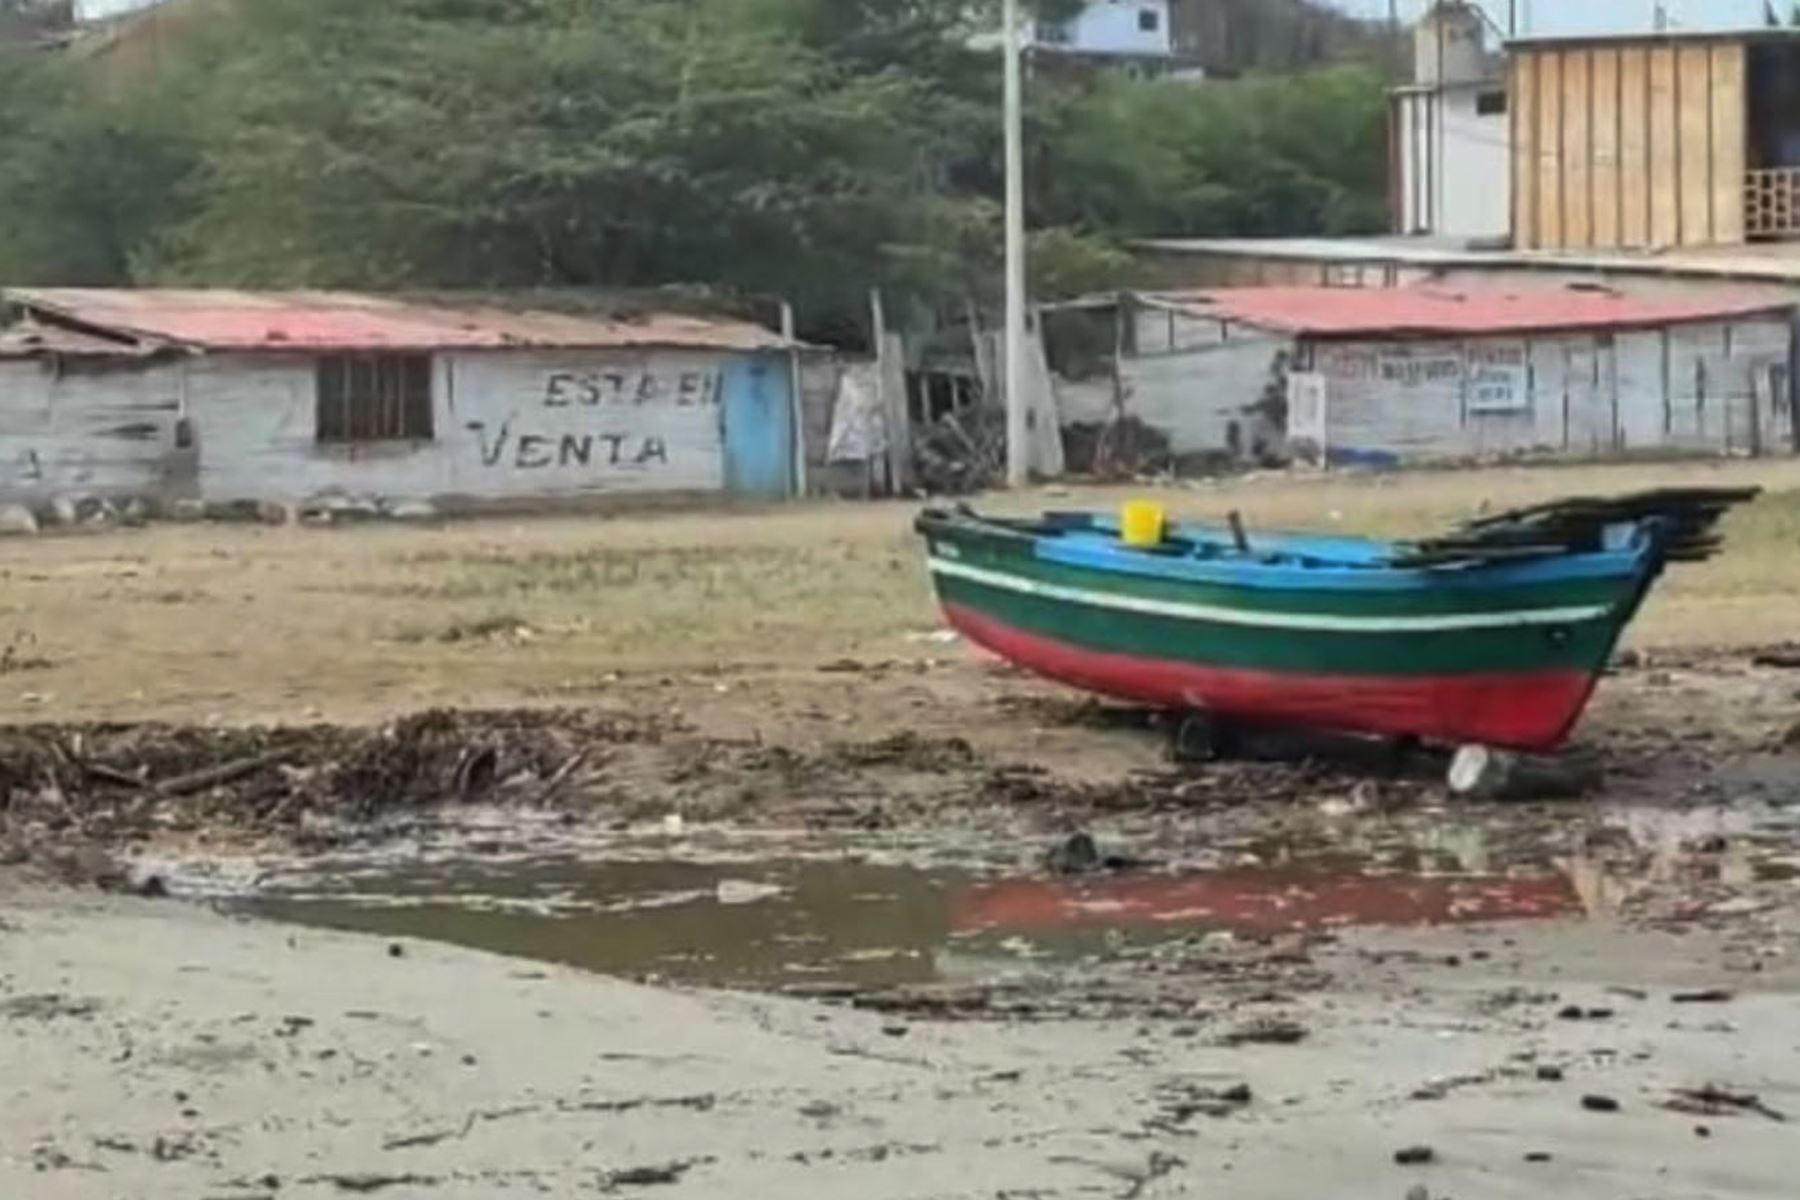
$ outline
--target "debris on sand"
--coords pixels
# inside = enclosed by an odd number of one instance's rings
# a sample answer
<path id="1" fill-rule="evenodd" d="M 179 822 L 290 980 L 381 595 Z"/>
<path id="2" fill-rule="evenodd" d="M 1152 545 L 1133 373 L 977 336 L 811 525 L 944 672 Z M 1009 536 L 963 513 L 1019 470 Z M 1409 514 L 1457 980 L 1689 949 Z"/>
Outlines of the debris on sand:
<path id="1" fill-rule="evenodd" d="M 1254 1094 L 1249 1084 L 1241 1083 L 1222 1088 L 1207 1087 L 1188 1081 L 1175 1081 L 1162 1086 L 1157 1092 L 1158 1112 L 1144 1124 L 1148 1131 L 1172 1134 L 1188 1132 L 1188 1123 L 1197 1116 L 1219 1119 L 1233 1115 L 1250 1105 Z"/>
<path id="2" fill-rule="evenodd" d="M 1711 988 L 1699 990 L 1678 992 L 1671 996 L 1672 1003 L 1683 1004 L 1706 1004 L 1731 1002 L 1735 997 L 1735 992 L 1722 988 Z"/>
<path id="3" fill-rule="evenodd" d="M 1800 645 L 1788 644 L 1766 648 L 1752 656 L 1752 666 L 1775 669 L 1800 669 Z"/>
<path id="4" fill-rule="evenodd" d="M 601 1182 L 601 1191 L 615 1191 L 623 1187 L 636 1187 L 670 1185 L 676 1184 L 694 1167 L 711 1162 L 710 1158 L 684 1160 L 662 1164 L 630 1167 L 604 1173 Z"/>
<path id="5" fill-rule="evenodd" d="M 1309 1029 L 1295 1021 L 1279 1018 L 1257 1018 L 1223 1034 L 1218 1041 L 1221 1046 L 1233 1047 L 1252 1044 L 1263 1045 L 1295 1045 L 1309 1037 Z"/>
<path id="6" fill-rule="evenodd" d="M 656 740 L 665 730 L 658 722 L 571 712 L 462 712 L 430 711 L 373 730 L 322 726 L 290 728 L 200 728 L 157 725 L 31 726 L 0 729 L 0 843 L 56 845 L 50 865 L 68 879 L 105 882 L 118 873 L 95 849 L 85 869 L 80 859 L 89 845 L 187 829 L 264 834 L 295 831 L 318 820 L 367 821 L 392 811 L 492 798 L 509 788 L 524 795 L 553 796 L 568 777 L 560 774 L 589 747 Z"/>
<path id="7" fill-rule="evenodd" d="M 1433 1163 L 1437 1157 L 1435 1150 L 1431 1146 L 1417 1145 L 1403 1148 L 1394 1152 L 1394 1162 L 1399 1165 L 1423 1165 Z"/>
<path id="8" fill-rule="evenodd" d="M 1060 875 L 1076 875 L 1090 873 L 1100 869 L 1102 860 L 1097 844 L 1092 836 L 1083 830 L 1070 835 L 1052 847 L 1045 855 L 1045 867 L 1050 873 Z"/>
<path id="9" fill-rule="evenodd" d="M 300 1179 L 300 1183 L 329 1183 L 339 1191 L 356 1194 L 371 1194 L 393 1187 L 428 1187 L 437 1185 L 441 1182 L 439 1177 L 409 1173 L 401 1174 L 389 1173 L 362 1172 L 358 1173 L 334 1173 Z"/>
<path id="10" fill-rule="evenodd" d="M 1595 1094 L 1583 1095 L 1580 1106 L 1587 1111 L 1601 1113 L 1615 1113 L 1621 1110 L 1620 1102 L 1612 1097 Z"/>
<path id="11" fill-rule="evenodd" d="M 1757 1094 L 1730 1090 L 1711 1084 L 1695 1088 L 1676 1088 L 1669 1099 L 1662 1102 L 1660 1106 L 1668 1110 L 1692 1115 L 1713 1116 L 1731 1116 L 1746 1113 L 1753 1113 L 1778 1122 L 1787 1122 L 1786 1114 L 1763 1103 Z"/>

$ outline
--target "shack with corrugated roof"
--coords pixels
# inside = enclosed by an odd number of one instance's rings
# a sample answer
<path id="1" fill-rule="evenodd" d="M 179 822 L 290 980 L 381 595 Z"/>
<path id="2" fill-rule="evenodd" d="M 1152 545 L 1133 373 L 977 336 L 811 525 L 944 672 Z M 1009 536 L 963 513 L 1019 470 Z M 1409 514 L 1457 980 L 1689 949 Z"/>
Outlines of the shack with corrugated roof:
<path id="1" fill-rule="evenodd" d="M 1543 456 L 1601 459 L 1639 454 L 1792 454 L 1797 446 L 1789 380 L 1793 302 L 1763 293 L 1704 288 L 1654 295 L 1628 295 L 1602 287 L 1416 288 L 1262 287 L 1136 294 L 1121 299 L 1117 363 L 1110 380 L 1058 385 L 1062 421 L 1146 426 L 1177 460 L 1193 456 L 1314 458 L 1338 464 L 1497 459 Z"/>
<path id="2" fill-rule="evenodd" d="M 425 501 L 450 507 L 654 493 L 783 497 L 797 492 L 804 463 L 795 395 L 798 343 L 749 321 L 638 308 L 575 312 L 516 306 L 493 300 L 416 300 L 342 293 L 17 288 L 2 293 L 14 320 L 0 335 L 0 501 L 37 507 L 68 499 L 291 503 L 341 497 L 376 506 Z"/>

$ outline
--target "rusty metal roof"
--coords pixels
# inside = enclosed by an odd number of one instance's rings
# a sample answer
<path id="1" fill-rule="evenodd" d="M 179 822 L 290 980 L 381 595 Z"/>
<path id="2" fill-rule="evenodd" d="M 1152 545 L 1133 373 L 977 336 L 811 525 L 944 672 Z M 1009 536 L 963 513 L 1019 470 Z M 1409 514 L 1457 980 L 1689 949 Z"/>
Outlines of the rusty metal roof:
<path id="1" fill-rule="evenodd" d="M 1145 294 L 1145 301 L 1194 316 L 1237 322 L 1271 330 L 1318 337 L 1470 335 L 1645 328 L 1791 311 L 1794 303 L 1743 293 L 1701 290 L 1661 297 L 1629 296 L 1606 290 L 1573 288 L 1509 290 L 1493 289 L 1272 287 Z"/>
<path id="2" fill-rule="evenodd" d="M 5 299 L 43 318 L 97 332 L 202 351 L 311 352 L 527 349 L 677 348 L 747 351 L 786 348 L 792 345 L 777 334 L 747 321 L 656 312 L 582 315 L 536 310 L 512 310 L 490 303 L 416 302 L 390 297 L 323 291 L 253 292 L 218 290 L 166 290 L 13 288 L 4 292 Z"/>

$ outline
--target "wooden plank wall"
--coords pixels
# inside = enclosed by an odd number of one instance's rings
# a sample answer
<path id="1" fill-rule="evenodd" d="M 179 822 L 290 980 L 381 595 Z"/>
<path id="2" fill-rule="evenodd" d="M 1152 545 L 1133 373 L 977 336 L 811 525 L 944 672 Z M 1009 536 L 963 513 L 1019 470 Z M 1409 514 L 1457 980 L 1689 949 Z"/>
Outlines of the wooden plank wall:
<path id="1" fill-rule="evenodd" d="M 1513 242 L 1521 249 L 1617 249 L 1741 243 L 1744 239 L 1744 181 L 1747 130 L 1745 44 L 1720 41 L 1591 44 L 1517 49 L 1510 58 L 1508 81 L 1512 131 Z"/>

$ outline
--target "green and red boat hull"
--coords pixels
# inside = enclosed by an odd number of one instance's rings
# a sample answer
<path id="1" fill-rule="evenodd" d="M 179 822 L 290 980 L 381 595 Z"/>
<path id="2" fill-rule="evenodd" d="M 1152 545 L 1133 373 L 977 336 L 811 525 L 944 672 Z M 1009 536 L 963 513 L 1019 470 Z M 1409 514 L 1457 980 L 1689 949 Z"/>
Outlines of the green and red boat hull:
<path id="1" fill-rule="evenodd" d="M 928 542 L 933 580 L 947 621 L 970 641 L 1046 678 L 1126 701 L 1260 722 L 1536 751 L 1559 747 L 1577 723 L 1622 632 L 1662 565 L 1652 538 L 1587 559 L 1458 571 L 1300 570 L 1249 563 L 1192 566 L 1062 539 L 1034 537 L 969 518 L 924 518 L 919 525 Z"/>

